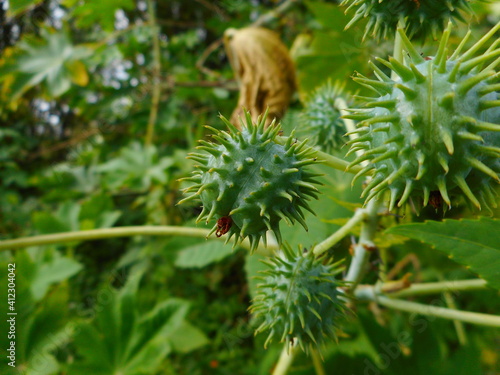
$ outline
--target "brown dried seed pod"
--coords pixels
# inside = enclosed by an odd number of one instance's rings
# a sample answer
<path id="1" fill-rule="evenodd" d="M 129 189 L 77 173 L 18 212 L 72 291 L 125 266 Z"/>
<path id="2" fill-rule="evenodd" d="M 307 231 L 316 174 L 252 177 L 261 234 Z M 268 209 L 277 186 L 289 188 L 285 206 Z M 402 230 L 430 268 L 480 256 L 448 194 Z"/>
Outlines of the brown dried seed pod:
<path id="1" fill-rule="evenodd" d="M 268 114 L 266 126 L 270 124 L 274 119 L 278 121 L 282 118 L 287 109 L 292 96 L 296 88 L 295 69 L 286 47 L 275 32 L 264 28 L 256 27 L 251 27 L 238 30 L 233 28 L 227 29 L 224 34 L 224 46 L 240 88 L 240 94 L 237 106 L 231 117 L 231 122 L 239 128 L 239 117 L 244 117 L 244 108 L 252 113 L 252 118 L 255 122 L 258 116 L 268 110 Z"/>

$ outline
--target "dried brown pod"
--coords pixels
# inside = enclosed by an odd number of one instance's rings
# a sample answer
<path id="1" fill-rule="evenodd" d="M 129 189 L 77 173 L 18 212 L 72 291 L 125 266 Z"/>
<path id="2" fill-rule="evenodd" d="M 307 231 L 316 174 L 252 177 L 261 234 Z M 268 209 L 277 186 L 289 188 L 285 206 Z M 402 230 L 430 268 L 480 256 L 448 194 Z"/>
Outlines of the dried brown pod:
<path id="1" fill-rule="evenodd" d="M 231 115 L 231 122 L 239 128 L 239 116 L 244 117 L 243 107 L 250 111 L 253 119 L 257 122 L 257 117 L 268 109 L 267 126 L 273 119 L 280 120 L 286 111 L 296 87 L 295 69 L 287 48 L 281 41 L 278 35 L 273 31 L 259 27 L 247 27 L 249 28 L 237 29 L 231 28 L 226 30 L 224 34 L 224 46 L 240 88 L 240 94 L 237 106 Z"/>

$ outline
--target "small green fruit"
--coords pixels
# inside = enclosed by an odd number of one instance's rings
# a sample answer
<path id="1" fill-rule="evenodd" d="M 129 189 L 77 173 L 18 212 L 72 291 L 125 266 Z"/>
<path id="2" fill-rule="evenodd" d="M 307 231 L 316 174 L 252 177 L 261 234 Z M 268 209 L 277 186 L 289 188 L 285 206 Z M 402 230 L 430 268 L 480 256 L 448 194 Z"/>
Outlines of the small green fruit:
<path id="1" fill-rule="evenodd" d="M 281 255 L 264 262 L 269 266 L 269 270 L 264 271 L 264 276 L 257 278 L 263 281 L 258 286 L 258 293 L 250 308 L 259 325 L 255 333 L 268 332 L 265 347 L 274 340 L 290 344 L 295 338 L 303 350 L 307 352 L 313 346 L 319 347 L 327 338 L 336 339 L 336 329 L 341 318 L 345 315 L 346 307 L 338 288 L 344 286 L 343 282 L 336 279 L 335 275 L 339 273 L 338 264 L 324 264 L 324 258 L 316 258 L 311 251 L 303 255 L 302 251 L 295 252 L 285 245 Z"/>
<path id="2" fill-rule="evenodd" d="M 234 235 L 238 241 L 248 237 L 253 251 L 257 247 L 260 239 L 266 240 L 266 233 L 269 229 L 274 232 L 279 243 L 281 243 L 279 224 L 281 218 L 290 225 L 297 221 L 307 230 L 302 208 L 313 212 L 307 202 L 312 198 L 317 199 L 317 174 L 307 171 L 305 166 L 315 163 L 314 151 L 303 142 L 296 142 L 292 135 L 282 145 L 277 138 L 281 127 L 273 123 L 265 129 L 266 115 L 262 116 L 255 125 L 247 111 L 245 123 L 241 120 L 241 131 L 235 127 L 223 117 L 221 117 L 231 132 L 221 131 L 211 128 L 214 133 L 212 136 L 219 144 L 203 141 L 198 148 L 206 153 L 193 153 L 188 157 L 199 162 L 193 176 L 185 179 L 195 183 L 185 191 L 194 193 L 180 202 L 200 198 L 204 208 L 198 218 L 207 222 L 215 218 L 216 222 L 211 232 L 219 236 L 229 232 L 228 240 Z"/>
<path id="3" fill-rule="evenodd" d="M 348 102 L 346 94 L 343 89 L 343 86 L 338 83 L 332 85 L 330 81 L 313 92 L 306 102 L 304 109 L 301 115 L 299 126 L 297 130 L 300 134 L 304 134 L 311 140 L 314 145 L 319 146 L 321 150 L 328 152 L 339 149 L 348 140 L 343 136 L 347 131 L 339 109 L 336 103 L 337 99 L 342 98 L 344 102 Z"/>
<path id="4" fill-rule="evenodd" d="M 401 206 L 411 198 L 414 204 L 426 206 L 429 202 L 445 202 L 450 208 L 454 197 L 464 196 L 479 209 L 497 206 L 496 189 L 500 180 L 500 135 L 500 125 L 497 74 L 494 69 L 500 62 L 500 49 L 497 42 L 481 56 L 473 57 L 474 53 L 500 28 L 500 23 L 462 55 L 461 50 L 466 41 L 448 58 L 447 42 L 451 32 L 451 22 L 441 38 L 439 51 L 435 57 L 423 58 L 413 46 L 402 30 L 398 30 L 410 58 L 409 62 L 402 63 L 392 58 L 388 60 L 376 59 L 397 74 L 399 78 L 391 79 L 373 64 L 371 65 L 379 79 L 373 80 L 360 76 L 354 80 L 380 94 L 374 98 L 364 98 L 364 108 L 355 109 L 353 114 L 344 117 L 359 120 L 357 138 L 351 141 L 351 153 L 358 151 L 363 153 L 352 164 L 367 165 L 358 175 L 371 171 L 373 176 L 363 194 L 369 200 L 390 191 L 390 210 L 396 205 Z"/>

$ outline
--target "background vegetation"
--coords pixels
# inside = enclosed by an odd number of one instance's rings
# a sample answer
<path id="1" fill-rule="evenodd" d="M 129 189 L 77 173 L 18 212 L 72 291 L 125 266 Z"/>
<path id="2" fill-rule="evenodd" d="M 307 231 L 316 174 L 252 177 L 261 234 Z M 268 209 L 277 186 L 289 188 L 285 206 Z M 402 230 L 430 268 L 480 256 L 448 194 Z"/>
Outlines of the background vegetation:
<path id="1" fill-rule="evenodd" d="M 17 0 L 3 3 L 0 13 L 0 239 L 5 240 L 32 235 L 127 226 L 164 225 L 193 226 L 199 207 L 175 205 L 182 198 L 178 179 L 191 173 L 194 163 L 184 158 L 205 135 L 204 123 L 221 129 L 218 113 L 229 117 L 237 101 L 237 87 L 223 48 L 211 48 L 228 27 L 243 28 L 257 21 L 278 32 L 289 48 L 296 65 L 299 90 L 283 123 L 286 135 L 297 125 L 303 104 L 312 90 L 330 80 L 344 82 L 347 90 L 364 93 L 349 77 L 356 71 L 370 76 L 368 61 L 373 55 L 386 56 L 392 52 L 392 42 L 362 41 L 362 25 L 343 31 L 349 19 L 335 1 L 294 1 L 285 9 L 279 1 L 131 0 L 88 1 L 70 0 Z M 256 283 L 251 279 L 262 266 L 247 250 L 204 238 L 141 235 L 13 249 L 0 252 L 0 313 L 6 315 L 7 263 L 17 263 L 17 371 L 1 362 L 2 374 L 46 374 L 269 374 L 281 351 L 279 343 L 263 350 L 264 337 L 254 335 L 248 308 Z M 356 317 L 345 322 L 339 342 L 326 346 L 324 368 L 331 374 L 500 374 L 498 330 L 386 310 L 372 303 L 358 306 Z M 410 271 L 414 281 L 435 281 L 474 278 L 470 272 L 431 247 L 393 235 L 376 242 L 386 255 L 373 254 L 372 268 L 394 269 L 395 279 Z M 360 182 L 351 189 L 349 176 L 327 170 L 321 202 L 313 204 L 318 216 L 308 217 L 309 233 L 282 225 L 283 237 L 292 245 L 317 243 L 345 223 L 360 204 Z M 461 309 L 494 314 L 500 310 L 498 292 L 486 289 L 420 298 L 433 305 L 459 305 Z M 475 41 L 500 18 L 498 3 L 474 5 L 475 15 L 468 16 Z M 310 358 L 300 354 L 290 374 L 315 374 Z M 334 247 L 336 259 L 349 255 L 349 237 Z M 443 217 L 429 206 L 416 221 Z M 7 349 L 6 322 L 0 322 L 0 346 Z M 471 216 L 462 206 L 447 215 L 456 218 Z M 462 24 L 453 41 L 456 45 L 467 28 Z M 404 217 L 389 217 L 381 223 L 385 227 Z M 422 49 L 435 48 L 435 43 L 427 39 Z M 368 282 L 376 282 L 375 271 L 367 276 Z M 271 10 L 284 10 L 272 18 Z"/>

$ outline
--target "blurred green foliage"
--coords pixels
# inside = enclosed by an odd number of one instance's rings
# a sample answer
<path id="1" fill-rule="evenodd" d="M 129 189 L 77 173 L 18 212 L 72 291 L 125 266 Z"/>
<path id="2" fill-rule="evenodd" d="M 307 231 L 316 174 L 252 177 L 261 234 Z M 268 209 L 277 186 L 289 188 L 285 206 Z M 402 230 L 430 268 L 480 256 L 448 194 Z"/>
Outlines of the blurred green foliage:
<path id="1" fill-rule="evenodd" d="M 180 198 L 178 179 L 191 173 L 193 165 L 185 156 L 205 134 L 204 123 L 218 128 L 217 114 L 230 115 L 238 98 L 227 58 L 220 47 L 208 56 L 203 65 L 217 74 L 207 74 L 196 67 L 202 53 L 230 27 L 244 27 L 279 4 L 275 0 L 210 2 L 198 0 L 136 1 L 19 0 L 0 10 L 0 49 L 0 239 L 8 239 L 31 235 L 131 225 L 193 225 L 200 208 L 175 206 Z M 54 245 L 0 253 L 0 285 L 7 286 L 7 264 L 16 262 L 17 304 L 17 364 L 24 374 L 268 374 L 280 354 L 279 344 L 264 352 L 262 338 L 254 338 L 251 318 L 246 309 L 256 286 L 253 278 L 262 267 L 257 258 L 219 242 L 188 238 L 131 237 Z M 324 355 L 328 374 L 495 374 L 499 371 L 498 338 L 492 330 L 466 326 L 468 345 L 460 346 L 452 323 L 383 310 L 372 313 L 368 306 L 359 306 L 358 318 L 347 323 L 338 344 L 328 345 Z M 264 26 L 279 32 L 295 60 L 300 89 L 297 97 L 301 99 L 329 80 L 341 80 L 352 93 L 361 89 L 349 79 L 355 70 L 369 76 L 368 60 L 374 55 L 383 56 L 391 53 L 391 43 L 361 42 L 362 26 L 342 31 L 349 19 L 334 1 L 299 1 L 288 11 Z M 293 248 L 300 242 L 308 247 L 322 240 L 349 218 L 360 203 L 360 183 L 351 188 L 349 175 L 317 167 L 324 175 L 323 200 L 311 203 L 318 215 L 306 217 L 310 231 L 282 226 L 283 235 Z M 417 254 L 423 269 L 409 269 L 424 281 L 472 276 L 461 267 L 422 244 Z M 457 297 L 462 308 L 494 313 L 500 306 L 495 290 Z M 390 268 L 407 254 L 417 252 L 413 242 L 384 242 Z M 152 93 L 156 84 L 161 88 L 153 145 L 144 145 L 144 136 L 152 108 Z M 480 35 L 495 17 L 486 5 L 476 7 L 478 23 L 473 24 L 474 33 Z M 315 374 L 310 358 L 300 355 L 291 374 Z M 296 99 L 282 125 L 288 135 L 303 105 Z M 153 41 L 157 37 L 161 48 L 159 76 L 155 76 Z M 1 349 L 8 348 L 7 323 L 1 319 Z M 0 287 L 0 314 L 6 316 L 6 287 Z M 336 257 L 348 255 L 348 239 L 335 247 Z M 156 24 L 149 23 L 148 6 L 155 6 Z M 437 217 L 430 209 L 419 220 Z M 392 216 L 384 226 L 406 219 Z M 7 368 L 5 355 L 0 361 L 3 374 Z"/>

